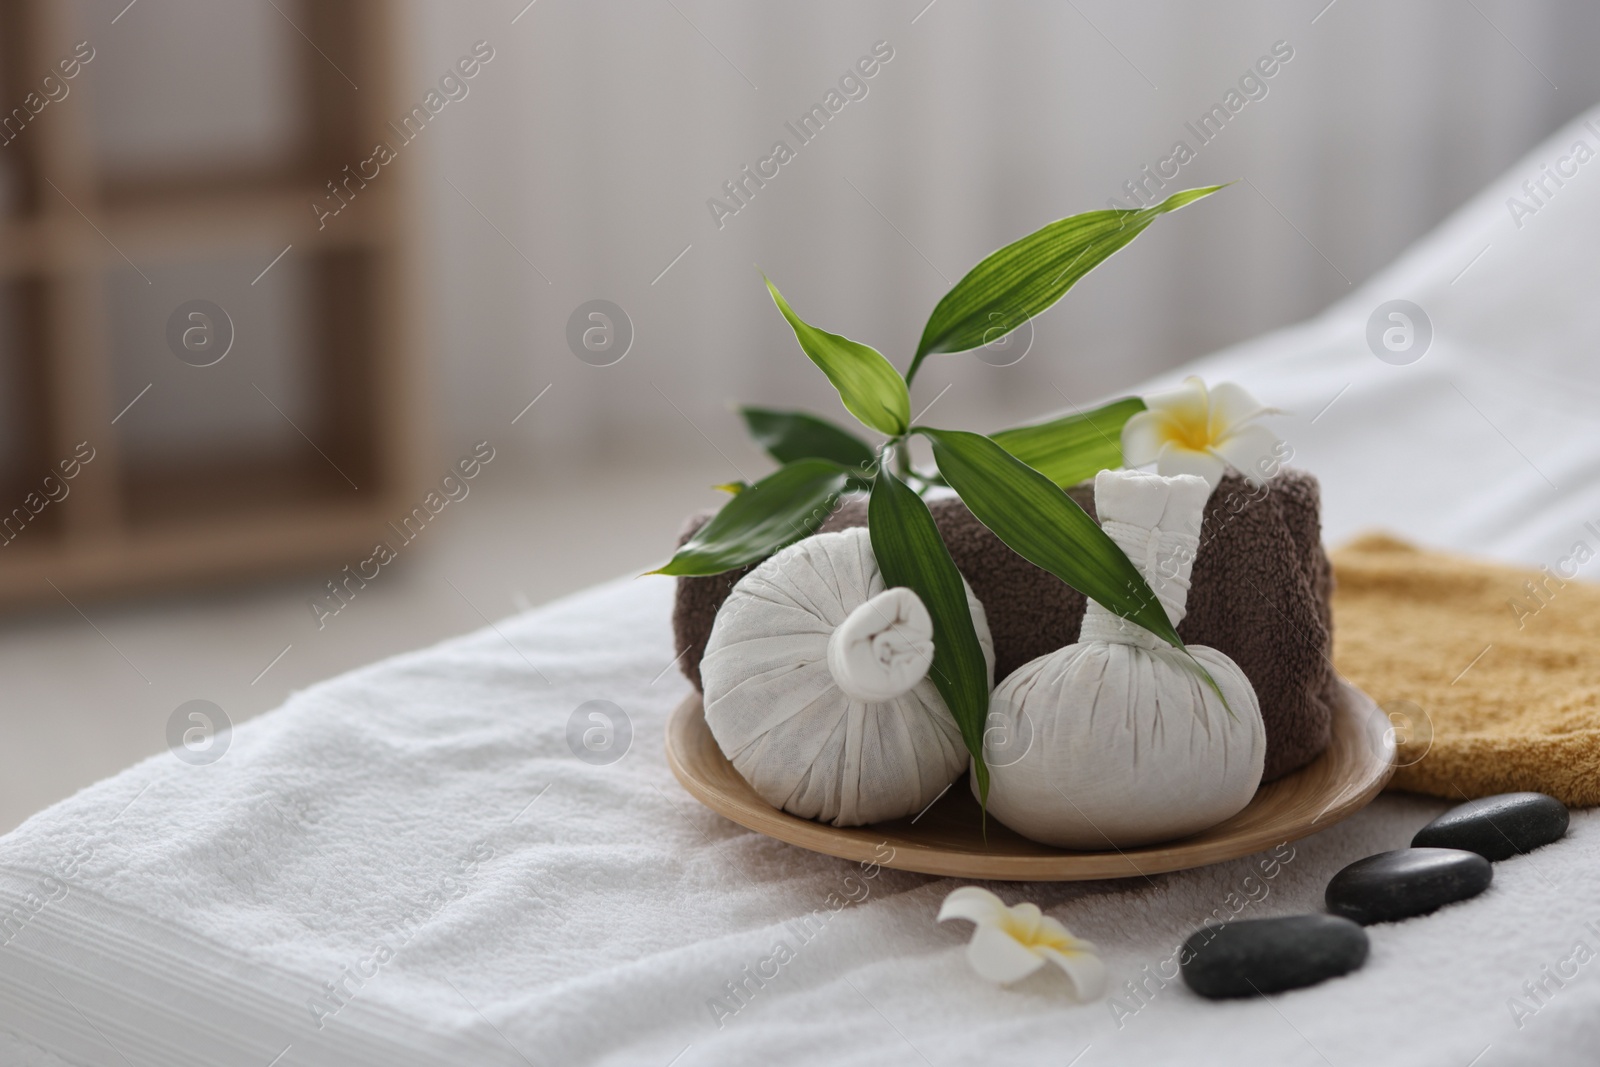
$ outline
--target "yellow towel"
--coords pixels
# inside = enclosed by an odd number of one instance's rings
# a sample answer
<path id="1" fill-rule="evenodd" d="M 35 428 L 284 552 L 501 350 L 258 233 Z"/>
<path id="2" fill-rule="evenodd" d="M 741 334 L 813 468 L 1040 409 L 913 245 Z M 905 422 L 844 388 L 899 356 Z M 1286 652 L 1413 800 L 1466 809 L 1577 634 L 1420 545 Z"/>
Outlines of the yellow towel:
<path id="1" fill-rule="evenodd" d="M 1419 722 L 1397 732 L 1401 765 L 1389 787 L 1461 800 L 1510 791 L 1532 790 L 1551 794 L 1572 807 L 1600 804 L 1600 586 L 1562 578 L 1592 554 L 1587 541 L 1574 545 L 1574 554 L 1540 571 L 1523 570 L 1422 550 L 1383 535 L 1367 535 L 1334 553 L 1334 663 L 1341 674 L 1389 711 L 1423 712 Z"/>

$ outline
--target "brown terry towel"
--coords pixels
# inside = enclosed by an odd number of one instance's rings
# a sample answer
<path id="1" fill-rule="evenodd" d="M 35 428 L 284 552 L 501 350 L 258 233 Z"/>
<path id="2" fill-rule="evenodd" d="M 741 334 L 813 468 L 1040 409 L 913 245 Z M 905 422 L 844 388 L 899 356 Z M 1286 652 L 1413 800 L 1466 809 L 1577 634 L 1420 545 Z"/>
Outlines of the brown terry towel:
<path id="1" fill-rule="evenodd" d="M 1188 614 L 1178 631 L 1185 642 L 1212 646 L 1233 658 L 1253 684 L 1261 705 L 1268 741 L 1264 780 L 1274 779 L 1309 762 L 1327 746 L 1338 685 L 1331 665 L 1330 567 L 1320 542 L 1319 489 L 1312 475 L 1286 469 L 1261 489 L 1253 489 L 1239 474 L 1227 474 L 1207 503 L 1188 601 Z M 955 562 L 984 606 L 995 645 L 997 682 L 1025 663 L 1077 641 L 1086 599 L 1060 580 L 1016 555 L 953 497 L 927 502 Z M 673 623 L 682 670 L 698 690 L 700 664 L 718 607 L 749 567 L 715 576 L 679 579 Z M 866 525 L 866 499 L 850 498 L 821 526 L 822 532 Z M 1092 482 L 1068 491 L 1094 517 Z M 708 520 L 709 512 L 689 519 L 679 544 Z"/>
<path id="2" fill-rule="evenodd" d="M 1339 626 L 1334 658 L 1341 673 L 1392 714 L 1401 710 L 1414 722 L 1397 721 L 1401 764 L 1389 786 L 1457 801 L 1511 791 L 1543 791 L 1574 807 L 1600 804 L 1600 610 L 1600 585 L 1422 550 L 1383 535 L 1369 535 L 1333 553 L 1339 586 L 1332 603 Z M 1595 547 L 1586 536 L 1561 570 L 1592 556 Z"/>

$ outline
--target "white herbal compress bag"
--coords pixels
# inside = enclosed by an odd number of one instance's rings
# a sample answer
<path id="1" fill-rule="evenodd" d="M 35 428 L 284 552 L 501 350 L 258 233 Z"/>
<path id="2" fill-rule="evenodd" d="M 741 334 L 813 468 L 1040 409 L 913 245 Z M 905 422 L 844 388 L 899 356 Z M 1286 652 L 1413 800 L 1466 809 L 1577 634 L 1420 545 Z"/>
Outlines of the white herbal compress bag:
<path id="1" fill-rule="evenodd" d="M 701 666 L 706 720 L 720 748 L 756 792 L 774 806 L 800 816 L 849 827 L 919 813 L 967 768 L 968 754 L 956 724 L 928 674 L 933 657 L 932 622 L 925 606 L 910 588 L 885 588 L 866 528 L 809 536 L 772 556 L 738 583 L 718 612 Z M 992 683 L 993 647 L 983 608 L 967 588 L 968 601 Z"/>
<path id="2" fill-rule="evenodd" d="M 1266 738 L 1257 698 L 1250 681 L 1229 657 L 1210 647 L 1190 645 L 1187 652 L 1206 667 L 1227 699 L 1232 715 L 1184 654 L 1141 627 L 1089 601 L 1078 642 L 1023 665 L 994 689 L 985 734 L 985 757 L 991 771 L 988 812 L 1027 838 L 1064 848 L 1098 850 L 1136 846 L 1190 835 L 1229 818 L 1249 802 L 1261 781 Z M 1175 626 L 1182 621 L 1203 511 L 1211 489 L 1204 479 L 1191 475 L 1164 477 L 1139 471 L 1109 470 L 1096 476 L 1095 500 L 1102 527 L 1140 570 Z"/>

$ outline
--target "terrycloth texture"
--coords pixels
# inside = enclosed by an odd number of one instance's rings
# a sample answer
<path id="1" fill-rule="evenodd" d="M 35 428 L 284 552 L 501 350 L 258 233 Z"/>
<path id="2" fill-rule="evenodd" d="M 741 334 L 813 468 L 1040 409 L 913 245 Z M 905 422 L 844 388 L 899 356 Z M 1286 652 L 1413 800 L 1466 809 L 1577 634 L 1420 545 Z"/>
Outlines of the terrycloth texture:
<path id="1" fill-rule="evenodd" d="M 1402 763 L 1391 786 L 1455 800 L 1526 790 L 1548 793 L 1573 806 L 1600 803 L 1600 585 L 1422 550 L 1377 534 L 1360 540 L 1333 554 L 1339 585 L 1333 604 L 1339 626 L 1334 659 L 1342 673 L 1387 708 L 1406 715 L 1397 731 Z M 1600 536 L 1586 529 L 1581 559 L 1591 556 Z"/>
<path id="2" fill-rule="evenodd" d="M 1027 663 L 994 690 L 983 747 L 990 772 L 988 811 L 1002 823 L 1031 839 L 1064 848 L 1091 850 L 1134 847 L 1191 835 L 1227 819 L 1247 805 L 1260 785 L 1266 741 L 1257 696 L 1237 664 L 1213 648 L 1193 643 L 1182 654 L 1145 629 L 1091 601 L 1077 642 Z M 1095 494 L 1103 528 L 1136 565 L 1173 623 L 1182 622 L 1203 508 L 1210 490 L 1205 479 L 1190 474 L 1167 478 L 1141 471 L 1105 470 L 1095 477 Z M 1205 684 L 1188 657 L 1205 667 L 1227 703 Z"/>
<path id="3" fill-rule="evenodd" d="M 847 827 L 915 815 L 934 801 L 965 769 L 970 758 L 957 724 L 927 673 L 931 652 L 931 619 L 914 593 L 909 598 L 926 629 L 921 633 L 895 634 L 895 614 L 866 529 L 859 528 L 804 539 L 767 559 L 737 585 L 719 612 L 703 663 L 706 721 L 724 754 L 764 800 L 793 814 Z M 871 630 L 886 631 L 904 659 L 916 656 L 907 644 L 921 644 L 929 655 L 902 690 L 889 692 L 892 670 L 876 670 Z M 983 609 L 967 590 L 977 635 L 991 670 L 993 654 Z M 849 695 L 843 683 L 887 694 L 876 698 Z"/>
<path id="4" fill-rule="evenodd" d="M 147 1067 L 352 1064 L 661 1065 L 972 1063 L 1329 1067 L 1588 1067 L 1600 1038 L 1600 977 L 1589 954 L 1600 946 L 1600 815 L 1577 810 L 1563 841 L 1499 863 L 1487 892 L 1426 917 L 1368 928 L 1373 950 L 1362 970 L 1313 988 L 1222 1004 L 1203 1001 L 1170 976 L 1176 946 L 1209 917 L 1283 915 L 1320 910 L 1325 883 L 1345 863 L 1407 842 L 1447 801 L 1388 793 L 1353 818 L 1279 850 L 1189 872 L 1092 884 L 990 884 L 1009 904 L 1031 899 L 1104 955 L 1113 999 L 1077 1006 L 1044 977 L 1005 991 L 982 984 L 964 961 L 968 931 L 934 921 L 940 901 L 959 883 L 832 861 L 742 830 L 701 808 L 673 782 L 660 754 L 665 715 L 689 690 L 668 669 L 673 583 L 653 578 L 611 584 L 441 646 L 318 685 L 239 729 L 224 760 L 201 769 L 162 754 L 39 814 L 0 842 L 0 1065 Z M 1326 486 L 1323 521 L 1333 544 L 1378 523 L 1420 542 L 1532 566 L 1557 565 L 1600 512 L 1600 440 L 1593 431 L 1600 182 L 1586 172 L 1517 231 L 1504 200 L 1589 130 L 1579 120 L 1536 149 L 1400 262 L 1317 320 L 1173 372 L 1231 380 L 1297 414 L 1280 429 Z M 1368 315 L 1398 292 L 1426 307 L 1438 331 L 1426 359 L 1404 368 L 1378 362 L 1363 339 Z M 565 725 L 579 703 L 613 699 L 633 720 L 632 748 L 617 765 L 595 767 L 572 756 Z M 320 1033 L 306 1002 L 337 979 L 355 994 Z M 375 943 L 411 930 L 402 950 L 374 973 Z"/>
<path id="5" fill-rule="evenodd" d="M 1178 629 L 1183 640 L 1217 649 L 1239 664 L 1257 692 L 1267 732 L 1264 780 L 1272 780 L 1309 762 L 1326 747 L 1337 683 L 1329 657 L 1331 618 L 1327 610 L 1332 575 L 1321 543 L 1318 480 L 1305 472 L 1284 470 L 1263 489 L 1254 489 L 1237 472 L 1227 475 L 1207 503 L 1188 601 L 1188 615 Z M 1087 598 L 1010 550 L 951 494 L 929 500 L 929 506 L 956 564 L 984 605 L 995 644 L 997 678 L 1004 678 L 1025 663 L 1077 641 Z M 680 579 L 672 622 L 682 670 L 699 687 L 699 665 L 718 605 L 746 569 L 722 575 Z M 866 525 L 866 502 L 848 498 L 821 528 L 828 531 Z M 1091 516 L 1096 515 L 1091 484 L 1085 483 L 1068 491 Z M 710 517 L 708 513 L 691 518 L 681 533 L 680 545 Z"/>
<path id="6" fill-rule="evenodd" d="M 1490 1043 L 1494 1063 L 1563 1063 L 1563 1049 L 1590 1048 L 1600 1027 L 1600 983 L 1586 970 L 1519 1032 L 1505 1005 L 1543 965 L 1564 959 L 1600 907 L 1600 819 L 1578 811 L 1563 843 L 1499 864 L 1489 892 L 1423 920 L 1372 928 L 1373 954 L 1363 971 L 1310 990 L 1223 1006 L 1200 999 L 1167 975 L 1178 944 L 1207 918 L 1319 911 L 1324 884 L 1345 863 L 1404 843 L 1447 804 L 1417 797 L 1387 797 L 1351 821 L 1279 850 L 1191 872 L 1092 884 L 988 884 L 1010 904 L 1027 899 L 1097 946 L 1111 978 L 1108 999 L 1077 1005 L 1052 973 L 1000 990 L 969 970 L 965 924 L 935 922 L 942 898 L 961 883 L 830 859 L 745 831 L 700 806 L 674 782 L 661 753 L 666 716 L 690 688 L 667 667 L 672 582 L 625 579 L 457 640 L 318 685 L 238 729 L 222 761 L 196 768 L 163 753 L 46 811 L 0 841 L 0 909 L 15 916 L 0 952 L 0 1063 L 10 1067 L 267 1067 L 394 1067 L 661 1066 L 688 1067 L 1000 1063 L 1093 1064 L 1417 1064 L 1462 1067 Z M 609 767 L 582 762 L 569 747 L 568 719 L 591 699 L 614 700 L 632 720 L 632 747 Z"/>

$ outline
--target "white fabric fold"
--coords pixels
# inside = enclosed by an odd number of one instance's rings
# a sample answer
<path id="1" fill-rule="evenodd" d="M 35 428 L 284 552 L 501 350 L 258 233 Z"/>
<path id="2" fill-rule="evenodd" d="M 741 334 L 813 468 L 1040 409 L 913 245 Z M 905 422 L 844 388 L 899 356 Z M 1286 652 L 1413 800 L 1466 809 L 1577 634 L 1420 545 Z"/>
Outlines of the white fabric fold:
<path id="1" fill-rule="evenodd" d="M 1102 528 L 1140 570 L 1175 628 L 1186 617 L 1186 601 L 1205 505 L 1212 490 L 1207 480 L 1197 475 L 1162 476 L 1140 470 L 1105 471 L 1095 480 L 1096 506 Z M 1112 640 L 1155 648 L 1165 643 L 1144 628 L 1126 621 L 1091 599 L 1087 606 L 1079 641 Z"/>
<path id="2" fill-rule="evenodd" d="M 842 692 L 853 700 L 884 701 L 899 697 L 925 678 L 934 659 L 933 623 L 925 605 L 912 589 L 897 586 L 880 593 L 853 610 L 828 639 L 827 654 L 828 669 Z"/>

